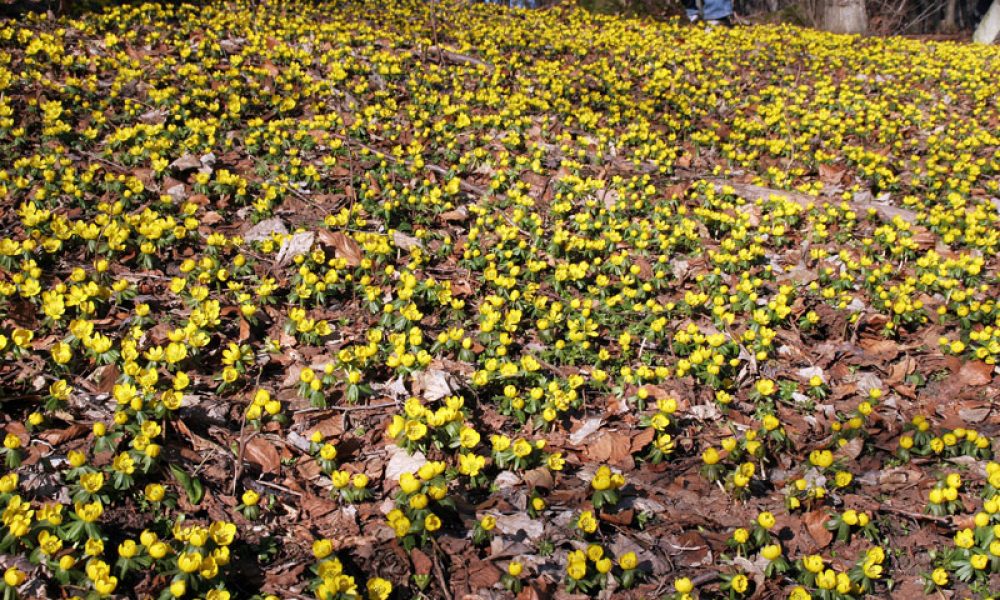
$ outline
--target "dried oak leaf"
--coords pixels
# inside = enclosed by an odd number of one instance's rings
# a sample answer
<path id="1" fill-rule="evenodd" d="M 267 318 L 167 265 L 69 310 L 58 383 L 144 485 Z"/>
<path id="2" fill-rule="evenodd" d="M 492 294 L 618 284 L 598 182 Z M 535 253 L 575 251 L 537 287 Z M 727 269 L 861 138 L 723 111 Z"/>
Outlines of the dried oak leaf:
<path id="1" fill-rule="evenodd" d="M 276 447 L 270 442 L 264 438 L 257 436 L 247 442 L 245 448 L 245 458 L 250 462 L 259 465 L 263 472 L 272 473 L 278 473 L 280 469 L 280 456 Z"/>
<path id="2" fill-rule="evenodd" d="M 420 575 L 426 575 L 430 573 L 433 566 L 431 559 L 422 550 L 415 548 L 412 549 L 410 554 L 414 569 L 415 574 Z"/>
<path id="3" fill-rule="evenodd" d="M 826 513 L 821 510 L 815 510 L 803 515 L 803 520 L 809 533 L 820 549 L 829 545 L 833 539 L 833 533 L 827 529 L 825 525 L 829 519 Z"/>
<path id="4" fill-rule="evenodd" d="M 965 385 L 974 386 L 981 386 L 989 384 L 992 379 L 993 375 L 994 366 L 981 361 L 968 361 L 963 364 L 959 370 L 958 376 Z"/>
<path id="5" fill-rule="evenodd" d="M 349 266 L 356 267 L 360 265 L 363 258 L 363 251 L 360 245 L 352 238 L 344 232 L 333 232 L 323 229 L 316 231 L 316 236 L 319 243 L 333 250 L 335 257 L 345 259 Z"/>

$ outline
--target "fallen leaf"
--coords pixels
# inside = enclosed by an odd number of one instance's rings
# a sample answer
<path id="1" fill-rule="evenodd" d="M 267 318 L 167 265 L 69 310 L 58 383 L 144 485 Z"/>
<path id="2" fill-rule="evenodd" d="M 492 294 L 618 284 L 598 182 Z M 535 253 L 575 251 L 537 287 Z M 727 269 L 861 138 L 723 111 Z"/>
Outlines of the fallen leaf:
<path id="1" fill-rule="evenodd" d="M 579 445 L 587 439 L 590 435 L 599 430 L 603 422 L 602 418 L 595 417 L 586 420 L 575 430 L 571 434 L 569 437 L 570 444 L 575 445 Z"/>
<path id="2" fill-rule="evenodd" d="M 245 458 L 250 462 L 259 465 L 264 473 L 278 473 L 280 470 L 280 456 L 275 446 L 265 438 L 259 436 L 255 436 L 248 441 L 245 446 Z"/>
<path id="3" fill-rule="evenodd" d="M 306 254 L 311 248 L 314 242 L 315 234 L 311 232 L 301 232 L 285 238 L 277 255 L 274 260 L 276 266 L 283 266 L 291 262 L 295 257 Z"/>
<path id="4" fill-rule="evenodd" d="M 53 429 L 41 432 L 36 436 L 40 439 L 53 446 L 57 446 L 68 441 L 87 435 L 92 429 L 79 423 L 74 423 L 68 427 L 59 429 Z"/>
<path id="5" fill-rule="evenodd" d="M 981 423 L 989 416 L 992 411 L 992 407 L 988 406 L 974 409 L 971 408 L 963 409 L 959 409 L 959 416 L 967 423 Z"/>
<path id="6" fill-rule="evenodd" d="M 475 559 L 468 564 L 468 579 L 469 585 L 472 590 L 486 589 L 491 588 L 500 581 L 501 576 L 501 572 L 492 562 Z"/>
<path id="7" fill-rule="evenodd" d="M 828 514 L 821 510 L 815 510 L 803 515 L 803 520 L 809 534 L 820 548 L 824 548 L 830 544 L 833 539 L 833 533 L 824 526 L 829 520 Z"/>
<path id="8" fill-rule="evenodd" d="M 410 455 L 403 449 L 395 445 L 388 445 L 386 449 L 390 457 L 386 466 L 385 479 L 388 482 L 396 482 L 401 474 L 406 473 L 414 473 L 428 461 L 423 453 L 418 451 Z"/>
<path id="9" fill-rule="evenodd" d="M 319 229 L 316 233 L 319 243 L 333 250 L 335 257 L 345 259 L 349 266 L 356 267 L 360 265 L 363 258 L 363 251 L 359 244 L 352 238 L 343 232 L 333 232 L 323 229 Z"/>
<path id="10" fill-rule="evenodd" d="M 170 167 L 179 171 L 185 171 L 195 169 L 199 169 L 203 166 L 200 159 L 190 154 L 185 154 L 171 163 L 170 162 Z"/>
<path id="11" fill-rule="evenodd" d="M 402 249 L 408 251 L 414 248 L 422 248 L 422 243 L 417 238 L 398 232 L 393 232 L 393 244 Z"/>
<path id="12" fill-rule="evenodd" d="M 455 209 L 441 213 L 438 218 L 445 222 L 462 222 L 468 219 L 468 211 L 466 207 L 462 206 Z"/>
<path id="13" fill-rule="evenodd" d="M 414 571 L 417 575 L 426 575 L 430 573 L 433 566 L 431 559 L 422 550 L 415 548 L 410 551 L 410 556 L 413 563 Z"/>
<path id="14" fill-rule="evenodd" d="M 544 524 L 539 520 L 533 519 L 526 513 L 520 513 L 505 515 L 496 515 L 496 526 L 499 531 L 506 535 L 513 536 L 523 532 L 526 537 L 530 540 L 535 540 L 541 537 L 544 532 Z"/>
<path id="15" fill-rule="evenodd" d="M 994 366 L 981 361 L 966 361 L 960 368 L 958 375 L 963 384 L 971 386 L 981 386 L 989 384 L 993 376 Z"/>
<path id="16" fill-rule="evenodd" d="M 260 222 L 246 231 L 243 236 L 246 243 L 251 243 L 258 242 L 269 239 L 274 234 L 279 234 L 283 236 L 288 234 L 288 229 L 280 218 L 272 218 Z"/>
<path id="17" fill-rule="evenodd" d="M 525 472 L 522 479 L 532 488 L 540 488 L 546 490 L 551 490 L 554 485 L 554 478 L 550 469 L 543 467 L 539 467 Z"/>
<path id="18" fill-rule="evenodd" d="M 418 371 L 413 374 L 413 379 L 414 393 L 421 396 L 429 402 L 433 402 L 452 395 L 458 388 L 451 375 L 445 371 L 434 369 L 429 369 L 425 371 Z"/>
<path id="19" fill-rule="evenodd" d="M 822 182 L 829 184 L 835 184 L 840 183 L 846 172 L 846 168 L 825 164 L 819 164 L 819 175 Z"/>

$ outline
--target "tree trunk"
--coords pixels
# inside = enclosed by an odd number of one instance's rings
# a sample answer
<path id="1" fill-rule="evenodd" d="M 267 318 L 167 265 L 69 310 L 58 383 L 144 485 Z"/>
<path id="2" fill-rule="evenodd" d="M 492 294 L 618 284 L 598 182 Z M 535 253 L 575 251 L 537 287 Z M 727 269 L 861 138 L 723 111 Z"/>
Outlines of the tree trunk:
<path id="1" fill-rule="evenodd" d="M 958 0 L 947 0 L 945 7 L 945 11 L 944 16 L 940 25 L 940 31 L 947 33 L 954 32 L 957 28 L 957 10 Z"/>
<path id="2" fill-rule="evenodd" d="M 835 33 L 864 34 L 867 30 L 868 22 L 864 0 L 825 0 L 823 8 L 822 29 Z M 1000 0 L 994 0 L 995 3 Z"/>
<path id="3" fill-rule="evenodd" d="M 1000 0 L 994 0 L 980 22 L 973 36 L 973 41 L 977 43 L 987 44 L 991 44 L 995 42 L 1000 34 Z"/>

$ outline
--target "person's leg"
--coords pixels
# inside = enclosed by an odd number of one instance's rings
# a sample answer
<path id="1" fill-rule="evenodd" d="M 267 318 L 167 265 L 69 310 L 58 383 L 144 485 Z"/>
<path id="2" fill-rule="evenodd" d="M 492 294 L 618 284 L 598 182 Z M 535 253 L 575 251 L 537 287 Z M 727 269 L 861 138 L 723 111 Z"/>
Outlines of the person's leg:
<path id="1" fill-rule="evenodd" d="M 715 20 L 719 21 L 728 19 L 732 16 L 733 10 L 733 5 L 732 0 L 704 0 L 704 14 L 703 16 L 706 21 Z"/>
<path id="2" fill-rule="evenodd" d="M 699 20 L 701 17 L 699 13 L 698 0 L 684 0 L 684 6 L 687 17 L 692 22 Z"/>

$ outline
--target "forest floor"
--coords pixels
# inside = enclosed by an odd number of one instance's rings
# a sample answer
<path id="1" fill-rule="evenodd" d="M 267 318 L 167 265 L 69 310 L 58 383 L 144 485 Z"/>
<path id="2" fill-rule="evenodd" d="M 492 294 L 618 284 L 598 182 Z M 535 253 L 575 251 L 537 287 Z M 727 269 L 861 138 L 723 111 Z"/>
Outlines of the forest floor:
<path id="1" fill-rule="evenodd" d="M 74 17 L 32 16 L 0 22 L 0 393 L 6 469 L 0 480 L 0 566 L 4 598 L 521 598 L 986 598 L 1000 588 L 1000 376 L 1000 92 L 1000 49 L 945 42 L 839 36 L 787 26 L 719 28 L 598 16 L 570 6 L 528 12 L 453 1 L 407 2 L 128 4 Z"/>

